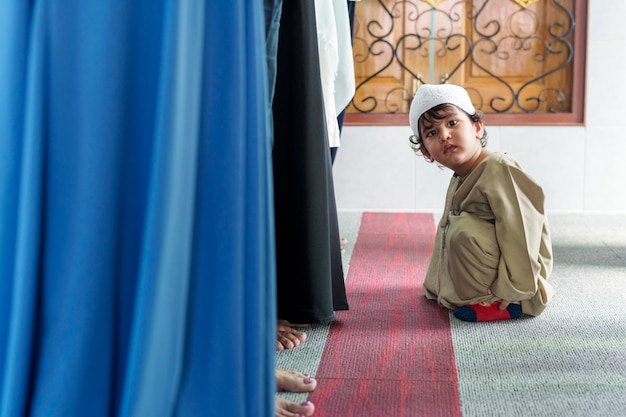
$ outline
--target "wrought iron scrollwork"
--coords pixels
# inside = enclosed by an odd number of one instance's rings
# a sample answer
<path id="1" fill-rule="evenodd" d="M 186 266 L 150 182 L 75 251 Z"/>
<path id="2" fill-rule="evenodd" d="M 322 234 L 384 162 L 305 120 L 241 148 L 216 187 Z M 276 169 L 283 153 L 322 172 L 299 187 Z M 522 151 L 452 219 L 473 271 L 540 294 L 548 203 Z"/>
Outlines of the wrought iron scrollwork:
<path id="1" fill-rule="evenodd" d="M 470 92 L 475 105 L 486 113 L 537 113 L 546 112 L 555 113 L 569 111 L 573 93 L 563 80 L 570 79 L 574 52 L 573 44 L 575 24 L 572 1 L 550 0 L 550 16 L 539 16 L 535 8 L 520 8 L 499 21 L 496 11 L 503 0 L 461 1 L 442 1 L 436 9 L 420 0 L 389 1 L 369 0 L 361 3 L 360 7 L 378 7 L 377 19 L 364 22 L 357 17 L 355 36 L 355 65 L 376 66 L 357 79 L 356 92 L 351 111 L 361 113 L 401 113 L 406 111 L 417 87 L 423 83 L 448 82 L 462 83 Z M 537 68 L 536 72 L 517 77 L 500 73 L 493 65 L 509 69 L 518 64 L 514 58 L 527 55 L 526 68 Z M 415 63 L 417 59 L 429 63 L 431 78 L 434 63 L 445 61 L 445 68 L 434 79 L 426 78 Z M 382 92 L 380 77 L 391 72 L 397 81 Z M 468 71 L 482 79 L 489 79 L 490 91 L 476 84 Z"/>

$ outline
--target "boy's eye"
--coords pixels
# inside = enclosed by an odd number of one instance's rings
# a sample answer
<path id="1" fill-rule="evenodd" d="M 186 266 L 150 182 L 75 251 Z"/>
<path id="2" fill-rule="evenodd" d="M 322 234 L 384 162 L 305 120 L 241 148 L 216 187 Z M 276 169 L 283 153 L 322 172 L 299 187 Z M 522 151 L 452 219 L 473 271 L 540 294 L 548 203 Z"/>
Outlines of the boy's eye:
<path id="1" fill-rule="evenodd" d="M 455 120 L 450 120 L 448 124 L 450 126 L 455 126 L 458 122 Z"/>
<path id="2" fill-rule="evenodd" d="M 426 135 L 427 137 L 431 137 L 436 135 L 436 130 L 431 130 L 429 131 L 428 131 Z"/>

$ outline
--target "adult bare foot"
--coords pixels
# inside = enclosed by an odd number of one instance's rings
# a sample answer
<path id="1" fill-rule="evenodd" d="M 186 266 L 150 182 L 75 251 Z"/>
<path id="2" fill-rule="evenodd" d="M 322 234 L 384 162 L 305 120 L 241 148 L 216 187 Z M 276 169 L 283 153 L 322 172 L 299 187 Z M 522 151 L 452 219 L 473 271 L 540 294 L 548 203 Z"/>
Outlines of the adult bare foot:
<path id="1" fill-rule="evenodd" d="M 307 374 L 305 374 L 292 370 L 280 368 L 276 368 L 275 372 L 276 376 L 276 385 L 278 391 L 301 392 L 311 392 L 316 388 L 317 384 L 315 378 L 311 377 Z"/>
<path id="2" fill-rule="evenodd" d="M 293 402 L 288 401 L 279 397 L 275 397 L 275 417 L 296 417 L 303 416 L 308 417 L 314 414 L 315 409 L 314 404 L 309 401 L 306 401 L 300 404 Z"/>
<path id="3" fill-rule="evenodd" d="M 295 327 L 306 327 L 309 325 L 296 325 L 292 324 L 286 320 L 279 319 L 277 323 L 277 333 L 276 350 L 280 351 L 285 349 L 289 349 L 293 348 L 297 346 L 306 339 L 306 334 L 295 329 Z"/>
<path id="4" fill-rule="evenodd" d="M 345 255 L 345 251 L 346 253 L 345 247 L 348 243 L 348 239 L 344 237 L 341 237 L 340 240 L 341 256 Z"/>

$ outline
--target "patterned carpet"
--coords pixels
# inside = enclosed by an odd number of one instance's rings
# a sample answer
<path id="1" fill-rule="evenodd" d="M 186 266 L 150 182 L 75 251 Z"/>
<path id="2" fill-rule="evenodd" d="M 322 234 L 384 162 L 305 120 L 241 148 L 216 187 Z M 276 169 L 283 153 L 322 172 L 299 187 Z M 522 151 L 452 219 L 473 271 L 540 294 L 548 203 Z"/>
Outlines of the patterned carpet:
<path id="1" fill-rule="evenodd" d="M 433 214 L 375 213 L 340 213 L 340 229 L 350 241 L 344 258 L 350 311 L 338 313 L 332 325 L 316 326 L 307 330 L 308 339 L 296 349 L 276 353 L 277 365 L 316 375 L 319 387 L 309 397 L 317 406 L 316 416 L 344 417 L 399 416 L 626 416 L 626 215 L 550 215 L 556 268 L 550 279 L 558 294 L 542 316 L 509 322 L 467 323 L 459 321 L 424 298 L 420 290 L 432 243 L 435 221 Z M 306 400 L 307 394 L 278 394 L 295 401 Z"/>

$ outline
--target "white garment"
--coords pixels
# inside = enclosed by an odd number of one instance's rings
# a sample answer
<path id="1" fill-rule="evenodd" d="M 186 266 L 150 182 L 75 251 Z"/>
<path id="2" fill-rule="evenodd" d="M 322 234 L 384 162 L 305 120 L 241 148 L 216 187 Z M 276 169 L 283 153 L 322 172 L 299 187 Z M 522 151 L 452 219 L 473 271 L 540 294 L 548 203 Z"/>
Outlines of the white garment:
<path id="1" fill-rule="evenodd" d="M 337 116 L 347 107 L 354 96 L 355 92 L 355 74 L 353 56 L 352 38 L 347 3 L 341 0 L 333 0 L 337 29 L 338 51 L 339 56 L 338 69 L 335 84 L 335 98 Z"/>
<path id="2" fill-rule="evenodd" d="M 346 0 L 315 0 L 316 21 L 318 38 L 318 48 L 320 60 L 320 71 L 329 141 L 330 147 L 338 147 L 340 143 L 340 134 L 337 119 L 338 114 L 348 105 L 354 94 L 355 87 L 350 26 Z"/>

